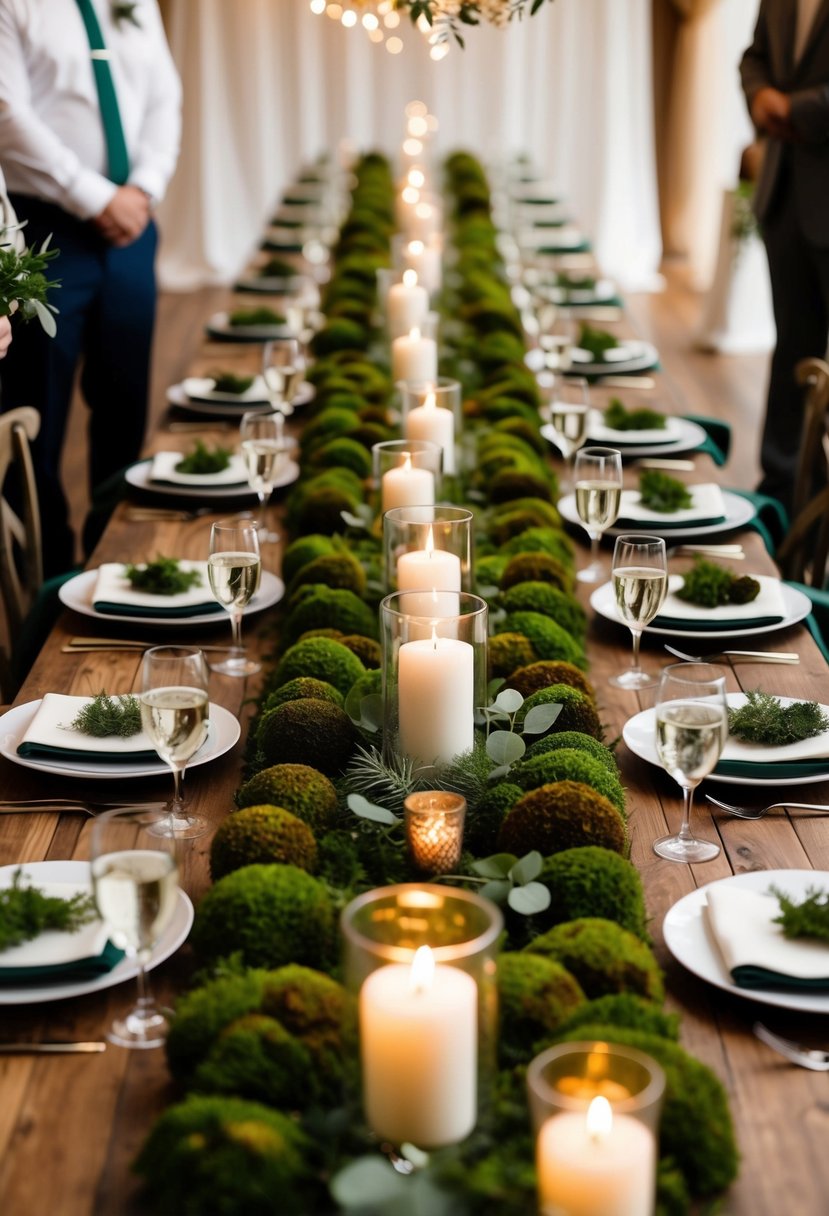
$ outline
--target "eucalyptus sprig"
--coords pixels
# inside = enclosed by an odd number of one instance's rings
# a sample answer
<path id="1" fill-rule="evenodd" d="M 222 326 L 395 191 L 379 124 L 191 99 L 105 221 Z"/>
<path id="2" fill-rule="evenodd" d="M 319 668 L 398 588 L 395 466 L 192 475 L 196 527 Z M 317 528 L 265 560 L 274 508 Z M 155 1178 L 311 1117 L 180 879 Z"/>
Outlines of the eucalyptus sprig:
<path id="1" fill-rule="evenodd" d="M 549 907 L 551 900 L 550 888 L 536 880 L 543 870 L 544 860 L 540 852 L 533 851 L 520 858 L 508 853 L 498 854 L 473 862 L 471 869 L 488 881 L 478 890 L 480 894 L 501 905 L 505 904 L 514 911 L 526 916 L 539 914 Z"/>
<path id="2" fill-rule="evenodd" d="M 772 887 L 769 892 L 778 899 L 780 906 L 780 915 L 774 918 L 774 922 L 781 925 L 784 936 L 788 938 L 817 938 L 829 940 L 829 892 L 813 887 L 807 889 L 805 898 L 799 903 L 777 888 Z"/>
<path id="3" fill-rule="evenodd" d="M 738 708 L 729 709 L 728 714 L 729 733 L 742 741 L 774 746 L 783 746 L 822 734 L 829 729 L 829 717 L 817 702 L 796 701 L 785 705 L 776 697 L 759 689 L 746 692 L 746 703 Z"/>
<path id="4" fill-rule="evenodd" d="M 141 731 L 141 714 L 138 699 L 131 694 L 114 698 L 103 690 L 90 702 L 81 708 L 71 724 L 74 729 L 88 735 L 100 738 L 114 736 L 124 738 L 133 736 Z"/>
<path id="5" fill-rule="evenodd" d="M 14 874 L 11 886 L 0 890 L 0 952 L 34 938 L 46 930 L 72 932 L 98 915 L 92 895 L 78 893 L 68 899 L 46 895 L 35 887 L 23 884 L 23 870 L 19 868 Z"/>
<path id="6" fill-rule="evenodd" d="M 519 723 L 519 715 L 524 703 L 524 697 L 517 690 L 502 688 L 503 680 L 495 680 L 490 685 L 490 692 L 496 691 L 497 695 L 491 705 L 481 708 L 477 716 L 479 723 L 486 727 L 486 753 L 497 767 L 490 773 L 490 780 L 498 780 L 506 774 L 513 763 L 521 759 L 526 750 L 526 743 L 522 735 L 540 735 L 551 727 L 561 712 L 562 705 L 555 703 L 533 706 Z"/>
<path id="7" fill-rule="evenodd" d="M 49 290 L 60 286 L 60 281 L 47 279 L 45 272 L 48 263 L 58 256 L 59 251 L 49 247 L 51 236 L 46 238 L 38 248 L 17 248 L 12 234 L 25 225 L 15 227 L 0 227 L 0 316 L 8 316 L 17 313 L 26 321 L 36 316 L 47 335 L 53 337 L 56 332 L 55 315 L 59 310 L 47 300 Z"/>

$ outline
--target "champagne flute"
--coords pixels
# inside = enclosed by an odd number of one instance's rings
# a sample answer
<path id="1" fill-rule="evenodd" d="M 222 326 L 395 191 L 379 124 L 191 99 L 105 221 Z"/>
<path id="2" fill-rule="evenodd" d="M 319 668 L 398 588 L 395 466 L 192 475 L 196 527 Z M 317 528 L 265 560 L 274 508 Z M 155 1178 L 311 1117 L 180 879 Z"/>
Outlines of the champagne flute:
<path id="1" fill-rule="evenodd" d="M 545 365 L 548 370 L 563 372 L 568 370 L 572 365 L 572 357 L 575 344 L 575 326 L 570 310 L 559 305 L 554 308 L 552 319 L 547 323 L 542 322 L 539 338 L 539 345 L 544 353 Z"/>
<path id="2" fill-rule="evenodd" d="M 552 377 L 549 387 L 549 405 L 550 421 L 556 433 L 556 442 L 564 459 L 571 484 L 573 459 L 577 449 L 581 447 L 586 436 L 589 416 L 589 385 L 585 377 L 569 376 L 556 372 Z M 561 490 L 569 490 L 571 485 L 562 485 Z"/>
<path id="3" fill-rule="evenodd" d="M 285 315 L 291 335 L 297 340 L 300 359 L 300 366 L 304 368 L 307 357 L 307 346 L 314 333 L 314 318 L 320 302 L 319 290 L 313 280 L 304 278 L 299 281 L 297 292 L 287 299 L 285 305 Z"/>
<path id="4" fill-rule="evenodd" d="M 241 626 L 243 611 L 258 589 L 261 575 L 261 562 L 256 521 L 240 519 L 221 519 L 212 525 L 208 563 L 208 577 L 213 596 L 230 612 L 233 642 L 231 655 L 226 659 L 211 664 L 211 670 L 227 675 L 245 677 L 258 673 L 261 669 L 260 662 L 247 658 L 241 643 Z"/>
<path id="5" fill-rule="evenodd" d="M 576 453 L 574 469 L 575 496 L 577 513 L 588 533 L 591 543 L 591 563 L 577 573 L 577 580 L 594 584 L 604 577 L 604 569 L 599 559 L 599 544 L 604 531 L 615 522 L 619 512 L 622 488 L 622 463 L 621 454 L 618 450 L 604 447 L 584 447 Z"/>
<path id="6" fill-rule="evenodd" d="M 617 610 L 620 616 L 629 626 L 633 641 L 633 658 L 631 667 L 619 675 L 610 678 L 609 682 L 617 687 L 634 691 L 654 686 L 658 680 L 641 669 L 639 653 L 642 632 L 658 613 L 667 594 L 667 562 L 665 541 L 659 537 L 640 535 L 620 535 L 616 539 L 612 563 L 612 576 Z"/>
<path id="7" fill-rule="evenodd" d="M 274 413 L 248 412 L 243 415 L 240 426 L 241 451 L 245 464 L 249 484 L 258 497 L 260 505 L 260 519 L 259 542 L 276 543 L 280 540 L 279 534 L 268 530 L 265 523 L 265 507 L 276 482 L 286 466 L 289 447 L 283 433 L 282 416 Z"/>
<path id="8" fill-rule="evenodd" d="M 182 839 L 197 838 L 210 829 L 207 820 L 186 811 L 183 791 L 184 771 L 188 761 L 202 745 L 207 737 L 209 708 L 207 666 L 201 649 L 176 646 L 158 646 L 145 651 L 142 662 L 139 702 L 143 730 L 162 759 L 173 770 L 174 792 L 168 813 L 147 830 Z"/>
<path id="9" fill-rule="evenodd" d="M 299 342 L 295 337 L 286 337 L 265 342 L 263 350 L 263 375 L 271 407 L 281 421 L 293 412 L 293 402 L 304 377 L 304 369 L 300 355 Z"/>
<path id="10" fill-rule="evenodd" d="M 656 701 L 656 745 L 660 763 L 683 789 L 683 813 L 679 833 L 658 839 L 653 845 L 654 852 L 661 857 L 680 862 L 695 863 L 711 860 L 720 853 L 720 846 L 713 842 L 695 839 L 689 827 L 694 788 L 716 767 L 728 733 L 728 715 L 725 688 L 726 677 L 723 668 L 701 662 L 673 664 L 663 669 Z"/>
<path id="11" fill-rule="evenodd" d="M 168 1028 L 167 1019 L 154 1003 L 146 976 L 146 968 L 154 948 L 171 920 L 177 904 L 178 874 L 175 839 L 156 829 L 160 820 L 159 812 L 140 807 L 115 809 L 97 816 L 92 830 L 91 849 L 91 874 L 94 899 L 113 943 L 137 962 L 138 999 L 125 1015 L 114 1020 L 107 1034 L 109 1041 L 121 1046 L 135 1048 L 154 1048 L 163 1044 Z"/>

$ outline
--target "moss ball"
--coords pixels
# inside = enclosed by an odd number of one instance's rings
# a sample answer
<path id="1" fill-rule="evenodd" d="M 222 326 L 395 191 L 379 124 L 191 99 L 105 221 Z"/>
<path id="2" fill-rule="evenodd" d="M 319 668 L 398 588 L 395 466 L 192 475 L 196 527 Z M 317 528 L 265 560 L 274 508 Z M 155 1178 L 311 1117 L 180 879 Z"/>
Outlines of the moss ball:
<path id="1" fill-rule="evenodd" d="M 359 717 L 359 708 L 360 702 L 364 697 L 382 694 L 382 672 L 379 668 L 366 671 L 352 686 L 347 701 L 347 707 L 352 716 Z"/>
<path id="2" fill-rule="evenodd" d="M 220 825 L 211 842 L 210 857 L 211 878 L 215 881 L 232 871 L 254 863 L 266 864 L 276 862 L 290 863 L 311 872 L 316 868 L 317 850 L 315 838 L 308 825 L 289 811 L 277 805 L 264 804 L 248 806 L 229 816 Z"/>
<path id="3" fill-rule="evenodd" d="M 513 671 L 507 679 L 507 687 L 517 689 L 526 699 L 540 689 L 559 684 L 564 684 L 575 688 L 595 700 L 595 689 L 582 671 L 574 663 L 558 660 L 540 660 Z"/>
<path id="4" fill-rule="evenodd" d="M 679 1039 L 680 1016 L 675 1013 L 666 1013 L 654 1002 L 632 993 L 621 993 L 603 996 L 584 1003 L 559 1029 L 559 1033 L 567 1033 L 569 1037 L 576 1039 L 582 1037 L 578 1032 L 582 1025 L 601 1023 L 610 1024 L 617 1027 L 641 1031 L 674 1041 Z"/>
<path id="5" fill-rule="evenodd" d="M 377 614 L 354 591 L 315 584 L 301 587 L 294 596 L 284 626 L 286 637 L 293 641 L 308 631 L 326 628 L 336 628 L 343 633 L 363 635 L 367 637 L 374 637 L 378 631 Z"/>
<path id="6" fill-rule="evenodd" d="M 625 791 L 618 776 L 609 771 L 607 767 L 582 750 L 564 748 L 521 760 L 511 769 L 511 778 L 525 790 L 534 790 L 540 786 L 556 782 L 578 782 L 590 787 L 610 801 L 624 818 L 626 806 Z"/>
<path id="7" fill-rule="evenodd" d="M 262 1104 L 228 1096 L 193 1095 L 166 1110 L 155 1123 L 136 1160 L 135 1168 L 143 1180 L 146 1199 L 152 1211 L 188 1216 L 232 1216 L 243 1211 L 247 1216 L 272 1216 L 275 1195 L 285 1216 L 305 1216 L 322 1198 L 315 1173 L 312 1145 L 293 1119 Z"/>
<path id="8" fill-rule="evenodd" d="M 578 668 L 585 669 L 587 665 L 583 644 L 554 621 L 540 613 L 523 611 L 509 614 L 503 624 L 504 631 L 522 634 L 529 639 L 537 658 L 541 660 L 564 661 L 572 663 Z"/>
<path id="9" fill-rule="evenodd" d="M 624 856 L 628 852 L 624 820 L 616 807 L 594 789 L 577 781 L 563 780 L 547 784 L 524 795 L 510 810 L 503 822 L 499 836 L 499 848 L 520 857 L 535 849 L 546 856 L 568 849 L 594 845 L 612 850 Z"/>
<path id="10" fill-rule="evenodd" d="M 522 723 L 526 714 L 537 705 L 561 704 L 561 712 L 545 734 L 557 734 L 561 732 L 575 732 L 590 736 L 600 742 L 605 735 L 593 700 L 577 689 L 565 684 L 557 684 L 540 690 L 526 698 L 519 715 L 519 719 Z"/>
<path id="11" fill-rule="evenodd" d="M 342 708 L 316 698 L 304 698 L 283 704 L 262 714 L 257 721 L 256 742 L 266 765 L 295 764 L 309 765 L 330 776 L 340 774 L 351 757 L 356 743 L 356 734 L 352 721 Z"/>
<path id="12" fill-rule="evenodd" d="M 488 642 L 488 654 L 489 678 L 506 677 L 518 667 L 533 661 L 536 656 L 531 641 L 524 635 L 517 632 L 503 632 L 492 636 Z"/>
<path id="13" fill-rule="evenodd" d="M 547 478 L 527 472 L 505 469 L 495 474 L 488 486 L 488 496 L 491 503 L 499 503 L 526 496 L 536 497 L 552 502 L 557 496 L 557 481 L 552 473 Z"/>
<path id="14" fill-rule="evenodd" d="M 491 513 L 491 522 L 497 531 L 504 519 L 512 516 L 517 512 L 523 512 L 532 518 L 532 522 L 524 526 L 543 526 L 555 528 L 561 528 L 562 520 L 557 508 L 549 502 L 535 498 L 529 497 L 514 500 L 493 509 Z M 504 541 L 510 538 L 504 536 Z"/>
<path id="15" fill-rule="evenodd" d="M 550 890 L 551 904 L 543 916 L 543 923 L 551 925 L 588 916 L 594 916 L 613 921 L 643 940 L 647 940 L 647 918 L 642 881 L 636 868 L 617 852 L 597 846 L 583 846 L 562 851 L 546 858 L 539 879 Z"/>
<path id="16" fill-rule="evenodd" d="M 345 435 L 355 430 L 358 424 L 358 420 L 354 410 L 345 407 L 328 405 L 306 424 L 300 438 L 300 447 L 303 452 L 311 451 L 315 446 L 326 442 L 335 436 Z"/>
<path id="17" fill-rule="evenodd" d="M 345 634 L 338 640 L 358 657 L 365 667 L 370 670 L 379 670 L 382 662 L 382 651 L 379 643 L 374 638 L 359 634 Z"/>
<path id="18" fill-rule="evenodd" d="M 508 561 L 506 557 L 499 554 L 490 554 L 477 558 L 475 566 L 476 581 L 479 588 L 490 587 L 498 587 Z"/>
<path id="19" fill-rule="evenodd" d="M 583 917 L 557 925 L 535 938 L 526 949 L 534 953 L 557 961 L 577 978 L 588 998 L 595 998 L 614 993 L 632 993 L 660 1003 L 664 998 L 664 983 L 661 971 L 649 946 L 633 933 L 614 922 L 600 917 Z"/>
<path id="20" fill-rule="evenodd" d="M 277 1021 L 259 1013 L 250 1013 L 233 1022 L 222 1030 L 207 1056 L 197 1067 L 192 1080 L 193 1089 L 209 1093 L 223 1093 L 267 1103 L 272 1106 L 296 1107 L 305 1104 L 299 1100 L 308 1089 L 307 1078 L 311 1072 L 311 1058 L 304 1046 Z"/>
<path id="21" fill-rule="evenodd" d="M 191 944 L 201 960 L 209 964 L 240 951 L 246 966 L 273 968 L 296 962 L 314 966 L 327 965 L 332 958 L 335 941 L 335 918 L 333 904 L 325 886 L 297 866 L 280 864 L 254 864 L 232 872 L 219 880 L 205 895 L 198 907 L 191 935 Z"/>
<path id="22" fill-rule="evenodd" d="M 574 587 L 574 578 L 571 570 L 558 559 L 543 553 L 524 553 L 513 556 L 508 562 L 500 579 L 500 587 L 503 592 L 518 584 L 530 581 L 548 583 L 566 592 L 572 592 Z"/>
<path id="23" fill-rule="evenodd" d="M 608 747 L 592 736 L 576 730 L 564 730 L 540 737 L 527 748 L 524 759 L 528 759 L 553 751 L 569 748 L 584 751 L 600 762 L 613 774 L 618 776 L 620 770 L 613 752 Z"/>
<path id="24" fill-rule="evenodd" d="M 344 530 L 343 511 L 353 514 L 359 502 L 359 497 L 345 489 L 330 484 L 318 487 L 295 498 L 296 506 L 289 511 L 291 528 L 298 532 L 314 532 L 331 536 Z"/>
<path id="25" fill-rule="evenodd" d="M 242 785 L 234 797 L 238 808 L 266 804 L 283 807 L 308 825 L 317 838 L 332 828 L 336 819 L 338 807 L 337 792 L 329 778 L 315 768 L 301 764 L 280 764 L 261 770 Z"/>
<path id="26" fill-rule="evenodd" d="M 313 1078 L 312 1087 L 318 1099 L 339 1100 L 345 1081 L 352 1077 L 357 1067 L 357 1003 L 355 997 L 338 982 L 325 974 L 301 965 L 290 964 L 268 974 L 265 981 L 262 1000 L 263 1011 L 280 1022 L 311 1053 Z"/>
<path id="27" fill-rule="evenodd" d="M 315 357 L 322 357 L 332 352 L 341 350 L 360 351 L 364 349 L 367 341 L 367 334 L 364 326 L 348 319 L 342 318 L 331 321 L 315 334 L 311 342 L 311 351 Z"/>
<path id="28" fill-rule="evenodd" d="M 578 980 L 559 964 L 549 959 L 521 952 L 500 954 L 497 970 L 501 1048 L 526 1060 L 531 1057 L 534 1043 L 540 1038 L 554 1032 L 560 1023 L 573 1014 L 586 999 Z"/>
<path id="29" fill-rule="evenodd" d="M 340 707 L 344 705 L 344 699 L 341 693 L 329 683 L 312 677 L 297 677 L 269 693 L 262 704 L 262 713 L 286 702 L 311 697 L 327 701 Z"/>
<path id="30" fill-rule="evenodd" d="M 359 441 L 344 435 L 331 439 L 313 451 L 312 464 L 316 467 L 344 467 L 350 469 L 363 479 L 371 475 L 372 459 L 370 453 Z"/>
<path id="31" fill-rule="evenodd" d="M 336 640 L 324 638 L 312 638 L 295 643 L 283 655 L 276 672 L 275 683 L 279 686 L 299 676 L 310 676 L 332 684 L 345 697 L 354 682 L 366 672 L 364 666 L 353 652 Z"/>
<path id="32" fill-rule="evenodd" d="M 360 596 L 364 594 L 366 587 L 366 576 L 362 566 L 351 554 L 337 552 L 320 556 L 308 562 L 299 569 L 291 581 L 289 598 L 293 597 L 298 588 L 311 584 L 324 584 L 329 587 L 349 590 Z"/>
<path id="33" fill-rule="evenodd" d="M 286 582 L 290 585 L 297 574 L 304 566 L 318 558 L 336 553 L 336 545 L 329 535 L 312 534 L 299 538 L 291 543 L 284 552 L 282 562 L 282 575 Z"/>
<path id="34" fill-rule="evenodd" d="M 587 623 L 587 616 L 581 605 L 574 596 L 549 583 L 534 581 L 529 581 L 512 586 L 499 597 L 499 605 L 509 614 L 527 611 L 546 616 L 578 640 L 583 640 L 586 633 Z"/>
<path id="35" fill-rule="evenodd" d="M 515 803 L 522 797 L 523 791 L 517 786 L 509 782 L 502 782 L 490 787 L 476 803 L 474 809 L 468 810 L 465 820 L 464 833 L 464 847 L 476 856 L 486 856 L 495 850 L 501 825 L 506 815 Z"/>

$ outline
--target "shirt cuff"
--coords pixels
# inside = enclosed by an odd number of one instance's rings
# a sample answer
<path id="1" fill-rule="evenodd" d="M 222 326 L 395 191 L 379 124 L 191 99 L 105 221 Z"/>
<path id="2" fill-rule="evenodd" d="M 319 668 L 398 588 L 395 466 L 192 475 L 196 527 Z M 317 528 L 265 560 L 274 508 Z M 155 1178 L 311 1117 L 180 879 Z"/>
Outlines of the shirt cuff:
<path id="1" fill-rule="evenodd" d="M 82 169 L 67 190 L 64 202 L 65 209 L 83 220 L 91 219 L 99 215 L 107 207 L 114 197 L 118 188 L 115 184 L 92 170 Z"/>
<path id="2" fill-rule="evenodd" d="M 166 179 L 159 173 L 146 166 L 139 166 L 130 173 L 128 184 L 136 187 L 143 191 L 149 198 L 152 206 L 156 206 L 162 199 L 165 193 Z"/>

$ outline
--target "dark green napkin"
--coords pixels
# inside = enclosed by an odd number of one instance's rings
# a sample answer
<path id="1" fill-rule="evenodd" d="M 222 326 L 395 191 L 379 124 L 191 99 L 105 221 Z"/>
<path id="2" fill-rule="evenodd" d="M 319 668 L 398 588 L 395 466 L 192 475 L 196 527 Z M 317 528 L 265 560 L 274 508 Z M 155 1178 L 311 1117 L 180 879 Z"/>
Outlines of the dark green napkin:
<path id="1" fill-rule="evenodd" d="M 213 601 L 187 606 L 155 606 L 133 605 L 120 602 L 94 601 L 93 608 L 96 612 L 133 618 L 165 618 L 174 619 L 205 615 L 216 612 L 220 609 L 217 602 Z"/>
<path id="2" fill-rule="evenodd" d="M 664 530 L 686 530 L 712 526 L 725 522 L 725 516 L 712 517 L 681 521 L 672 521 L 669 516 L 656 516 L 644 520 L 627 518 L 619 516 L 613 526 L 617 529 L 622 528 Z"/>
<path id="3" fill-rule="evenodd" d="M 690 414 L 684 416 L 687 420 L 699 425 L 706 433 L 706 438 L 695 450 L 709 455 L 718 467 L 724 466 L 727 461 L 731 444 L 731 428 L 730 424 L 720 419 Z"/>
<path id="4" fill-rule="evenodd" d="M 83 760 L 92 763 L 139 763 L 143 764 L 160 760 L 155 749 L 126 752 L 99 751 L 56 746 L 30 741 L 18 744 L 17 753 L 20 757 L 46 760 L 73 761 Z"/>
<path id="5" fill-rule="evenodd" d="M 0 986 L 7 985 L 81 981 L 94 979 L 111 971 L 124 958 L 124 952 L 108 941 L 100 955 L 77 959 L 65 963 L 35 966 L 24 966 L 0 967 Z"/>
<path id="6" fill-rule="evenodd" d="M 772 762 L 768 763 L 721 759 L 715 767 L 714 773 L 719 775 L 760 781 L 776 779 L 787 780 L 815 775 L 825 775 L 829 780 L 829 757 L 821 759 L 784 762 Z"/>
<path id="7" fill-rule="evenodd" d="M 773 616 L 732 619 L 723 619 L 704 621 L 658 615 L 652 623 L 656 627 L 684 632 L 700 633 L 759 628 L 781 623 L 785 618 L 779 616 Z"/>
<path id="8" fill-rule="evenodd" d="M 798 990 L 829 990 L 829 975 L 824 977 L 804 978 L 789 975 L 755 965 L 746 964 L 733 968 L 730 974 L 738 987 L 748 989 L 759 989 L 781 987 Z"/>
<path id="9" fill-rule="evenodd" d="M 533 252 L 540 255 L 551 255 L 573 253 L 586 253 L 591 252 L 592 248 L 590 241 L 585 238 L 579 242 L 572 244 L 546 244 L 534 248 Z"/>
<path id="10" fill-rule="evenodd" d="M 270 239 L 266 238 L 260 245 L 261 249 L 272 252 L 287 253 L 302 253 L 303 248 L 303 244 L 298 241 Z"/>
<path id="11" fill-rule="evenodd" d="M 642 447 L 646 445 L 656 447 L 663 444 L 672 444 L 676 442 L 677 436 L 655 428 L 647 439 L 626 439 L 614 437 L 594 441 L 623 450 L 629 447 Z"/>

